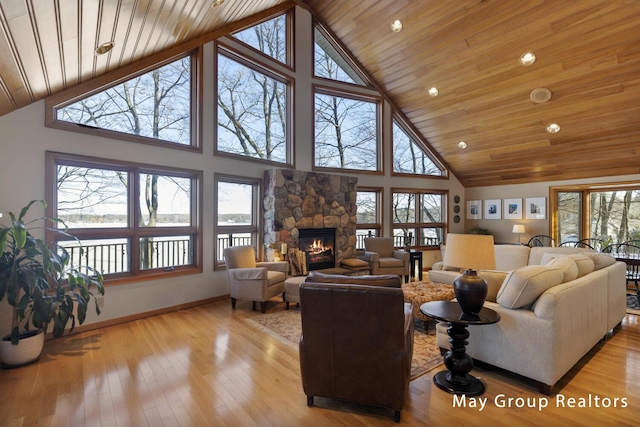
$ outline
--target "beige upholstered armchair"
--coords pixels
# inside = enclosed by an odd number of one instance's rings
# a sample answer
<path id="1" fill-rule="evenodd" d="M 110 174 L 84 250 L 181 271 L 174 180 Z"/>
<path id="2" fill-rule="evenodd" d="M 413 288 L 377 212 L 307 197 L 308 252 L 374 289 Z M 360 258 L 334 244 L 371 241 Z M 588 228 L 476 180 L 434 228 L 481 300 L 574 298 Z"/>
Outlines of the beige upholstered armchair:
<path id="1" fill-rule="evenodd" d="M 400 275 L 405 277 L 405 282 L 409 281 L 410 265 L 410 256 L 407 251 L 394 249 L 392 237 L 373 237 L 364 239 L 365 251 L 364 258 L 369 264 L 372 275 L 385 274 L 393 274 Z"/>
<path id="2" fill-rule="evenodd" d="M 287 278 L 288 262 L 256 262 L 255 253 L 253 246 L 233 246 L 225 249 L 225 257 L 230 289 L 232 308 L 235 309 L 236 299 L 249 300 L 253 302 L 251 309 L 255 310 L 255 302 L 259 301 L 261 305 L 261 313 L 265 312 L 266 301 L 284 291 L 284 282 Z"/>

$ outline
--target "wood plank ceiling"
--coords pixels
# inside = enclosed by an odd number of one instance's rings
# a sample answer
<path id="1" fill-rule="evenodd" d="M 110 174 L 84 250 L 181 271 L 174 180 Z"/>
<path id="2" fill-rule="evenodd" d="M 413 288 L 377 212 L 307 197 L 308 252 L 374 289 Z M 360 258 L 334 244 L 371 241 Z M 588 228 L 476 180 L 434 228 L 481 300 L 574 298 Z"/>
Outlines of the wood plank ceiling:
<path id="1" fill-rule="evenodd" d="M 400 109 L 466 187 L 585 178 L 640 173 L 640 0 L 583 0 L 579 1 L 535 0 L 297 0 L 319 17 L 353 55 L 396 107 Z M 167 48 L 223 29 L 257 13 L 285 8 L 291 3 L 286 0 L 225 0 L 220 6 L 212 7 L 213 0 L 0 0 L 0 114 L 5 114 L 41 98 Z M 535 104 L 528 98 L 534 88 L 548 88 L 553 95 L 547 103 Z M 119 48 L 99 58 L 92 54 L 96 46 L 106 40 L 114 40 Z M 535 52 L 538 61 L 528 67 L 519 64 L 518 58 L 527 51 Z M 403 31 L 391 32 L 390 24 L 395 18 L 403 21 Z M 552 135 L 545 131 L 546 124 L 559 123 L 561 131 Z M 430 97 L 426 92 L 432 85 L 440 89 L 438 97 Z M 458 148 L 459 141 L 466 141 L 467 149 Z"/>

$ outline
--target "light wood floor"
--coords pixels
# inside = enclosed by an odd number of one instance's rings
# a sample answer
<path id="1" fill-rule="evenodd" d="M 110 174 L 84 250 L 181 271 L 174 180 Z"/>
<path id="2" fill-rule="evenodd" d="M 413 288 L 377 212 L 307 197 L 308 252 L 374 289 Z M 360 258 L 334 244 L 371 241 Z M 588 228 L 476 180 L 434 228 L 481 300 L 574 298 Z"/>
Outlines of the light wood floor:
<path id="1" fill-rule="evenodd" d="M 317 407 L 308 408 L 301 386 L 297 351 L 248 324 L 244 319 L 261 314 L 250 310 L 250 303 L 240 302 L 233 312 L 228 301 L 211 304 L 48 341 L 42 359 L 36 364 L 17 369 L 0 371 L 0 426 L 255 426 L 394 426 L 391 411 L 347 405 L 316 397 Z M 640 328 L 638 316 L 627 315 L 622 324 L 606 343 L 597 345 L 560 383 L 555 390 L 561 398 L 591 399 L 591 408 L 558 407 L 555 397 L 550 397 L 547 409 L 500 407 L 499 395 L 537 405 L 545 399 L 531 382 L 500 371 L 473 370 L 487 385 L 485 408 L 453 408 L 453 397 L 433 386 L 432 377 L 439 368 L 411 382 L 409 399 L 402 413 L 401 425 L 440 426 L 533 425 L 636 426 L 640 417 Z M 626 398 L 626 407 L 595 408 L 595 397 L 602 401 Z M 284 305 L 270 302 L 268 312 L 282 310 Z"/>

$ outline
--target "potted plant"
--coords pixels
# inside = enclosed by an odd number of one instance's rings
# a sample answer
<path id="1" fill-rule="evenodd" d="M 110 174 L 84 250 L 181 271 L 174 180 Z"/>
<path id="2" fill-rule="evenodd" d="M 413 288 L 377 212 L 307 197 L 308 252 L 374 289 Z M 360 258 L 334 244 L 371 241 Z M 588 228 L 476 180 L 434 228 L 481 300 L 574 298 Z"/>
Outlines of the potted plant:
<path id="1" fill-rule="evenodd" d="M 9 211 L 11 226 L 0 225 L 0 302 L 6 297 L 8 303 L 12 308 L 11 333 L 0 341 L 0 360 L 4 366 L 19 366 L 36 361 L 40 357 L 45 336 L 51 324 L 53 337 L 61 337 L 71 322 L 69 332 L 73 331 L 77 321 L 79 325 L 85 321 L 87 310 L 92 298 L 98 315 L 100 311 L 93 290 L 104 296 L 103 278 L 100 273 L 87 266 L 71 266 L 69 255 L 65 248 L 57 245 L 50 245 L 32 234 L 29 227 L 42 221 L 46 228 L 46 220 L 64 224 L 61 220 L 42 217 L 25 223 L 25 217 L 33 204 L 39 201 L 45 207 L 45 201 L 33 200 L 22 209 L 18 217 Z M 50 229 L 49 230 L 72 237 L 62 229 Z"/>

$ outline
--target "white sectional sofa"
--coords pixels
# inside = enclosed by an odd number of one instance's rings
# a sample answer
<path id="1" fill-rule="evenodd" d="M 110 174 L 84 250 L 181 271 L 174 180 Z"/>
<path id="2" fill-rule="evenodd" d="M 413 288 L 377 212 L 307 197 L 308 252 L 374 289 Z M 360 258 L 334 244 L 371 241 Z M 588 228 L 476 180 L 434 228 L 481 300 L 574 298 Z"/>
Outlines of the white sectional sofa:
<path id="1" fill-rule="evenodd" d="M 605 254 L 578 248 L 533 247 L 510 245 L 494 245 L 497 270 L 478 272 L 486 280 L 489 288 L 485 306 L 499 313 L 502 319 L 496 324 L 469 327 L 467 352 L 472 358 L 535 380 L 543 394 L 551 394 L 554 385 L 563 376 L 596 344 L 604 339 L 610 330 L 619 325 L 626 313 L 626 265 Z M 430 281 L 450 283 L 461 273 L 456 269 L 450 269 L 437 262 L 429 272 Z M 449 349 L 446 324 L 437 326 L 437 344 L 444 349 Z"/>

